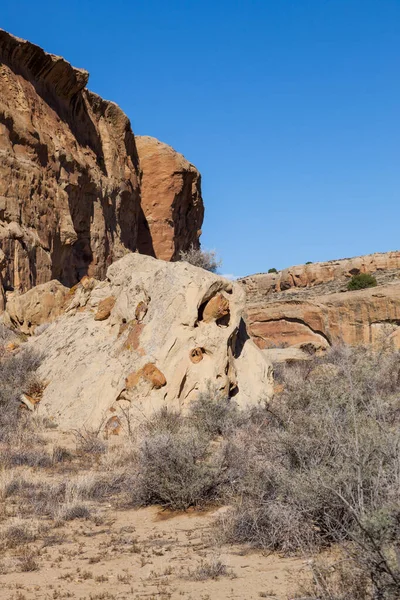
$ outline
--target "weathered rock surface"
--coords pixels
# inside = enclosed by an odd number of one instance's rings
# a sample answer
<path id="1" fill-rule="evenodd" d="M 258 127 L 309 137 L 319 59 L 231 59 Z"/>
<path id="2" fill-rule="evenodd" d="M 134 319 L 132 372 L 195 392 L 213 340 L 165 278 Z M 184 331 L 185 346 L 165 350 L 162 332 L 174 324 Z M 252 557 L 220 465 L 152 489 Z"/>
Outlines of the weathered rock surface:
<path id="1" fill-rule="evenodd" d="M 210 383 L 214 388 L 234 397 L 240 405 L 257 404 L 267 400 L 272 392 L 272 370 L 270 364 L 247 335 L 242 317 L 245 300 L 245 293 L 238 284 L 183 262 L 169 263 L 134 253 L 127 255 L 108 268 L 106 281 L 87 286 L 79 285 L 65 312 L 42 333 L 28 342 L 45 356 L 39 374 L 48 382 L 39 409 L 55 419 L 62 428 L 96 427 L 115 416 L 124 428 L 127 413 L 131 419 L 139 419 L 164 406 L 182 410 Z M 225 301 L 224 319 L 205 321 L 204 309 L 214 297 Z M 116 299 L 108 318 L 101 321 L 94 319 L 100 304 L 107 298 Z M 137 309 L 146 305 L 146 312 Z"/>
<path id="2" fill-rule="evenodd" d="M 294 266 L 275 273 L 261 273 L 245 277 L 240 280 L 252 297 L 263 297 L 267 295 L 285 291 L 294 288 L 310 288 L 331 282 L 342 283 L 349 278 L 360 273 L 367 273 L 400 271 L 400 250 L 384 253 L 378 253 L 357 257 Z"/>
<path id="3" fill-rule="evenodd" d="M 7 310 L 3 318 L 4 321 L 24 333 L 29 335 L 35 332 L 36 327 L 45 323 L 49 323 L 59 316 L 64 313 L 66 303 L 70 297 L 70 289 L 64 286 L 58 280 L 54 280 L 37 286 L 24 294 L 9 294 L 7 302 Z"/>
<path id="4" fill-rule="evenodd" d="M 249 331 L 258 346 L 264 348 L 287 346 L 312 351 L 326 348 L 335 343 L 344 342 L 352 345 L 365 344 L 375 344 L 384 339 L 392 341 L 396 347 L 400 347 L 400 252 L 391 252 L 386 254 L 378 254 L 339 261 L 294 267 L 277 274 L 254 275 L 241 280 L 247 294 L 246 319 Z M 374 273 L 378 283 L 378 287 L 357 291 L 347 291 L 348 278 L 361 272 Z"/>
<path id="5" fill-rule="evenodd" d="M 186 250 L 192 246 L 198 248 L 204 214 L 204 209 L 201 193 L 201 178 L 197 169 L 180 154 L 171 147 L 149 136 L 136 136 L 136 143 L 142 172 L 141 189 L 141 204 L 142 210 L 138 246 L 140 252 L 166 260 L 174 260 L 179 259 L 180 251 Z"/>
<path id="6" fill-rule="evenodd" d="M 85 275 L 102 279 L 111 263 L 131 251 L 137 250 L 169 260 L 177 257 L 181 249 L 187 250 L 191 244 L 197 244 L 203 216 L 199 174 L 195 168 L 171 148 L 151 138 L 143 138 L 140 142 L 142 160 L 140 165 L 134 136 L 128 118 L 116 104 L 104 100 L 86 88 L 89 76 L 86 71 L 74 68 L 62 58 L 47 53 L 37 46 L 0 30 L 0 311 L 4 308 L 6 290 L 24 292 L 32 287 L 56 279 L 68 286 L 74 285 Z M 143 169 L 142 191 L 140 186 Z"/>
<path id="7" fill-rule="evenodd" d="M 139 163 L 134 138 L 128 118 L 114 103 L 105 101 L 85 88 L 89 76 L 86 71 L 74 68 L 62 58 L 47 53 L 35 45 L 0 31 L 0 246 L 6 257 L 1 269 L 3 288 L 23 291 L 52 279 L 57 279 L 68 286 L 74 284 L 85 274 L 104 277 L 108 265 L 128 251 L 136 249 L 140 208 Z"/>

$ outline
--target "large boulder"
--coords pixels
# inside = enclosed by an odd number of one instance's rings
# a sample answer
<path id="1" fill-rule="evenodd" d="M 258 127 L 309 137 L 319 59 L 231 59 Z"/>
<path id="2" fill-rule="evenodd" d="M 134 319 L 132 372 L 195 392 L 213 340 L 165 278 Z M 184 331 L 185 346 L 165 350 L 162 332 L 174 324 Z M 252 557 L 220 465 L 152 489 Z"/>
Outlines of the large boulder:
<path id="1" fill-rule="evenodd" d="M 171 147 L 150 136 L 136 136 L 136 143 L 142 172 L 141 191 L 141 201 L 142 211 L 138 245 L 140 253 L 152 255 L 164 260 L 174 260 L 179 259 L 180 252 L 193 246 L 198 248 L 204 214 L 204 209 L 201 193 L 201 179 L 200 174 L 196 168 L 180 154 Z"/>
<path id="2" fill-rule="evenodd" d="M 272 395 L 272 370 L 270 364 L 248 336 L 242 318 L 245 296 L 240 286 L 221 277 L 183 262 L 168 263 L 135 253 L 126 256 L 109 267 L 106 281 L 94 283 L 90 286 L 79 285 L 65 313 L 39 335 L 28 342 L 45 356 L 39 373 L 48 382 L 39 409 L 55 419 L 62 428 L 99 427 L 115 415 L 123 424 L 129 419 L 141 419 L 164 406 L 174 409 L 185 409 L 192 400 L 209 385 L 216 391 L 234 397 L 240 406 L 260 404 Z M 223 310 L 213 312 L 213 318 L 207 318 L 207 307 L 215 305 L 214 298 Z M 108 311 L 102 320 L 97 319 L 99 308 L 107 303 Z"/>
<path id="3" fill-rule="evenodd" d="M 70 297 L 70 289 L 64 286 L 56 280 L 55 280 L 36 286 L 24 294 L 13 293 L 8 295 L 6 312 L 3 317 L 3 321 L 18 330 L 27 335 L 33 334 L 38 326 L 49 323 L 64 313 L 66 303 Z"/>

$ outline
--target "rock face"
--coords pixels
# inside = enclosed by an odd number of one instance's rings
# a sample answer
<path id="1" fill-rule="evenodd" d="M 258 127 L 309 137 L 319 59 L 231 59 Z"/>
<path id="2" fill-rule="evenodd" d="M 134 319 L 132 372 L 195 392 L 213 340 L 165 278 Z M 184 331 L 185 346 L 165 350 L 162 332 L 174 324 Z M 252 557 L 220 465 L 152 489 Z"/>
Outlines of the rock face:
<path id="1" fill-rule="evenodd" d="M 215 389 L 231 396 L 242 406 L 266 401 L 272 393 L 272 370 L 262 353 L 248 337 L 242 318 L 245 295 L 240 285 L 183 262 L 168 263 L 135 253 L 127 255 L 108 268 L 106 281 L 78 286 L 63 316 L 58 317 L 41 335 L 32 337 L 28 343 L 45 355 L 39 374 L 48 382 L 39 409 L 55 419 L 62 428 L 79 427 L 98 427 L 115 415 L 124 428 L 127 417 L 138 420 L 164 406 L 175 409 L 184 409 L 209 383 Z M 205 319 L 203 314 L 215 297 L 217 306 L 223 306 L 222 318 Z M 102 320 L 95 320 L 101 302 L 110 298 L 114 299 L 108 316 Z"/>
<path id="2" fill-rule="evenodd" d="M 68 286 L 74 285 L 85 275 L 104 278 L 108 266 L 129 251 L 138 250 L 170 260 L 193 243 L 197 245 L 203 214 L 199 173 L 182 156 L 152 138 L 144 138 L 140 143 L 143 165 L 140 164 L 135 141 L 128 118 L 116 104 L 104 100 L 86 88 L 89 76 L 86 71 L 74 68 L 62 58 L 47 53 L 37 46 L 0 30 L 0 310 L 4 307 L 5 291 L 24 292 L 34 286 L 55 279 Z M 143 169 L 143 189 L 139 186 Z"/>
<path id="3" fill-rule="evenodd" d="M 179 259 L 180 251 L 189 249 L 191 245 L 198 248 L 204 214 L 204 209 L 201 194 L 201 178 L 197 169 L 182 156 L 170 147 L 149 136 L 136 136 L 136 143 L 142 171 L 141 196 L 142 213 L 138 244 L 139 252 L 167 260 L 174 260 Z"/>
<path id="4" fill-rule="evenodd" d="M 260 274 L 244 278 L 241 282 L 247 292 L 246 320 L 252 337 L 260 348 L 270 348 L 286 346 L 312 351 L 326 348 L 335 343 L 344 342 L 352 345 L 377 343 L 384 339 L 392 341 L 400 349 L 400 252 L 391 252 L 386 254 L 377 254 L 338 261 L 293 267 L 276 274 Z M 361 272 L 375 273 L 378 283 L 378 287 L 357 291 L 347 291 L 348 278 Z"/>

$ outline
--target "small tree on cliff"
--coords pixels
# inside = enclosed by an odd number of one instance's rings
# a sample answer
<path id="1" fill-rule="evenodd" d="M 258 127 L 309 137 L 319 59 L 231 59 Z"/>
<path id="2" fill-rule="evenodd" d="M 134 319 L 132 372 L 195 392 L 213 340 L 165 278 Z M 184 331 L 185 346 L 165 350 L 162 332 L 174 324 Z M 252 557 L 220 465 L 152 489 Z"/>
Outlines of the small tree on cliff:
<path id="1" fill-rule="evenodd" d="M 377 286 L 377 282 L 376 278 L 372 275 L 367 273 L 360 273 L 352 277 L 348 283 L 347 288 L 350 291 L 364 289 Z"/>
<path id="2" fill-rule="evenodd" d="M 187 262 L 195 266 L 202 268 L 211 272 L 216 273 L 223 261 L 219 260 L 214 250 L 209 251 L 205 251 L 196 248 L 192 245 L 188 251 L 180 251 L 180 260 Z"/>

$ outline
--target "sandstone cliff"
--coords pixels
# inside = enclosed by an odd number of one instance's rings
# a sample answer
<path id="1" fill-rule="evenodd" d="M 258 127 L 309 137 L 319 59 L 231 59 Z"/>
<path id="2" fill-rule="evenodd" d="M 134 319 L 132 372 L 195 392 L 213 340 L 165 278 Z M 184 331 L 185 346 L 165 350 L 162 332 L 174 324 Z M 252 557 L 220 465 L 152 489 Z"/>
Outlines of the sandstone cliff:
<path id="1" fill-rule="evenodd" d="M 134 136 L 128 118 L 116 104 L 104 100 L 86 88 L 89 76 L 86 71 L 74 68 L 62 58 L 47 53 L 37 46 L 0 30 L 0 311 L 4 305 L 4 290 L 24 291 L 55 278 L 69 287 L 86 275 L 103 278 L 109 265 L 129 251 L 140 250 L 169 260 L 192 244 L 197 245 L 203 214 L 199 173 L 181 155 L 153 140 L 151 144 L 157 147 L 156 152 L 143 151 L 143 167 L 140 164 Z M 143 168 L 143 200 L 141 205 L 141 172 Z"/>
<path id="2" fill-rule="evenodd" d="M 139 234 L 138 246 L 141 253 L 148 254 L 164 260 L 174 260 L 179 259 L 180 251 L 186 250 L 192 246 L 199 247 L 199 238 L 204 215 L 204 210 L 201 194 L 201 178 L 197 169 L 182 156 L 170 147 L 149 136 L 136 136 L 136 141 L 142 173 L 141 192 L 142 219 Z"/>
<path id="3" fill-rule="evenodd" d="M 66 305 L 60 289 L 60 299 L 64 307 L 57 319 L 44 330 L 31 337 L 28 344 L 44 356 L 39 375 L 48 383 L 38 410 L 54 418 L 65 429 L 85 426 L 91 428 L 119 420 L 125 427 L 127 416 L 135 421 L 164 406 L 178 410 L 183 409 L 209 384 L 215 389 L 235 398 L 239 405 L 256 405 L 267 400 L 272 390 L 272 369 L 262 353 L 248 337 L 242 318 L 246 295 L 239 285 L 184 262 L 170 263 L 132 252 L 108 268 L 106 281 L 100 282 L 86 277 L 72 292 Z M 28 315 L 33 314 L 32 291 L 21 296 L 22 303 L 13 307 L 13 324 L 24 323 Z"/>
<path id="4" fill-rule="evenodd" d="M 250 333 L 260 348 L 269 348 L 286 346 L 299 348 L 320 349 L 342 341 L 352 345 L 376 343 L 383 339 L 390 339 L 396 347 L 400 347 L 400 252 L 390 252 L 340 260 L 292 267 L 276 274 L 257 274 L 240 280 L 247 294 L 246 319 Z M 378 287 L 357 291 L 347 292 L 347 282 L 352 275 L 365 272 L 374 273 L 378 282 Z"/>

